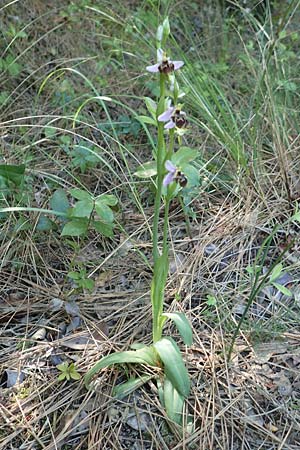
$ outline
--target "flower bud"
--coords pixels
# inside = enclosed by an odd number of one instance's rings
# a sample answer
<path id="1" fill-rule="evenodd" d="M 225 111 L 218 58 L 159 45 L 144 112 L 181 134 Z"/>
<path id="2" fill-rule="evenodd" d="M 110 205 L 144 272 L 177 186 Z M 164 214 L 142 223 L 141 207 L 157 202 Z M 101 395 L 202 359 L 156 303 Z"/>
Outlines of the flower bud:
<path id="1" fill-rule="evenodd" d="M 157 30 L 156 37 L 157 43 L 157 47 L 161 47 L 161 42 L 163 38 L 163 26 L 161 25 L 159 25 Z"/>
<path id="2" fill-rule="evenodd" d="M 162 42 L 163 46 L 165 46 L 167 39 L 170 33 L 170 26 L 169 21 L 167 16 L 163 22 L 162 26 L 163 30 L 162 37 Z"/>

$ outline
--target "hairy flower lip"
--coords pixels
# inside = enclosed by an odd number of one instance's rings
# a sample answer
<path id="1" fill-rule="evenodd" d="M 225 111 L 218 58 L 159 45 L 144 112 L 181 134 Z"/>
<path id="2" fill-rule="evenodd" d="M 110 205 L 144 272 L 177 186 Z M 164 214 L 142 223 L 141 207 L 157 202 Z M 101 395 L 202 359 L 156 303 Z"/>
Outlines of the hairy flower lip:
<path id="1" fill-rule="evenodd" d="M 165 168 L 168 172 L 165 176 L 163 180 L 163 186 L 167 186 L 174 181 L 179 184 L 183 188 L 187 186 L 188 180 L 184 173 L 175 166 L 170 160 L 166 160 L 165 164 Z"/>
<path id="2" fill-rule="evenodd" d="M 155 73 L 159 72 L 162 73 L 167 74 L 171 73 L 176 70 L 180 69 L 184 64 L 184 62 L 182 61 L 172 61 L 170 58 L 166 57 L 166 56 L 162 49 L 158 49 L 157 52 L 157 59 L 158 63 L 153 65 L 147 66 L 146 69 L 148 72 Z"/>
<path id="3" fill-rule="evenodd" d="M 164 127 L 166 129 L 171 129 L 175 127 L 180 128 L 184 128 L 186 127 L 188 123 L 186 117 L 186 113 L 178 106 L 174 107 L 168 107 L 168 109 L 158 116 L 158 121 L 165 122 L 167 122 Z"/>

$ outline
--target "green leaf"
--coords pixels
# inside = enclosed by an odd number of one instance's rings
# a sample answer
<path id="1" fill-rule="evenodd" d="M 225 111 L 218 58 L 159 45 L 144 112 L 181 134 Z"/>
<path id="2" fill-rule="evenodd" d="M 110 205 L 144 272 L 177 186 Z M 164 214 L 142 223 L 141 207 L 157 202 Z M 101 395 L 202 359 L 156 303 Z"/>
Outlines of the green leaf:
<path id="1" fill-rule="evenodd" d="M 81 200 L 76 203 L 74 207 L 71 211 L 71 217 L 85 217 L 89 218 L 92 212 L 94 207 L 94 203 L 93 200 L 89 199 L 84 199 L 86 200 Z"/>
<path id="2" fill-rule="evenodd" d="M 182 425 L 183 412 L 184 402 L 184 396 L 179 393 L 175 388 L 170 380 L 166 377 L 164 380 L 163 388 L 164 396 L 164 406 L 166 410 L 168 417 L 176 423 Z"/>
<path id="3" fill-rule="evenodd" d="M 103 202 L 101 198 L 97 198 L 95 202 L 95 209 L 98 215 L 104 222 L 108 223 L 112 223 L 114 219 L 113 211 L 110 208 L 107 204 Z"/>
<path id="4" fill-rule="evenodd" d="M 146 345 L 142 343 L 134 342 L 134 343 L 130 345 L 130 347 L 132 350 L 136 350 L 141 349 L 147 347 Z"/>
<path id="5" fill-rule="evenodd" d="M 83 279 L 81 282 L 83 288 L 91 291 L 94 289 L 95 284 L 94 280 L 93 280 L 89 278 L 85 278 L 87 279 Z"/>
<path id="6" fill-rule="evenodd" d="M 164 20 L 162 25 L 163 29 L 163 43 L 164 45 L 165 43 L 170 33 L 170 26 L 168 17 L 167 16 Z M 163 48 L 164 46 L 163 44 Z"/>
<path id="7" fill-rule="evenodd" d="M 277 288 L 280 292 L 284 294 L 284 295 L 291 296 L 293 295 L 291 291 L 289 289 L 282 285 L 278 283 L 274 282 L 272 282 L 272 285 Z"/>
<path id="8" fill-rule="evenodd" d="M 50 139 L 54 137 L 56 135 L 57 131 L 56 127 L 50 126 L 45 126 L 44 130 L 45 136 L 46 138 Z"/>
<path id="9" fill-rule="evenodd" d="M 216 306 L 216 304 L 217 302 L 215 297 L 211 295 L 207 295 L 206 305 L 207 304 L 209 306 Z"/>
<path id="10" fill-rule="evenodd" d="M 1 164 L 0 167 L 0 176 L 1 176 L 10 181 L 14 183 L 15 185 L 20 186 L 22 183 L 24 179 L 25 169 L 25 165 L 15 165 Z"/>
<path id="11" fill-rule="evenodd" d="M 157 125 L 157 121 L 153 118 L 148 116 L 140 115 L 141 116 L 137 116 L 137 118 L 141 123 L 150 124 L 155 126 Z"/>
<path id="12" fill-rule="evenodd" d="M 147 108 L 150 114 L 151 114 L 153 118 L 156 118 L 156 114 L 157 106 L 154 100 L 149 97 L 144 97 L 144 100 Z"/>
<path id="13" fill-rule="evenodd" d="M 62 231 L 61 236 L 78 236 L 82 235 L 86 233 L 88 228 L 88 220 L 86 219 L 74 219 L 67 223 L 64 227 Z"/>
<path id="14" fill-rule="evenodd" d="M 157 165 L 156 161 L 149 161 L 140 166 L 136 172 L 135 171 L 134 175 L 140 178 L 149 178 L 155 176 L 157 173 Z"/>
<path id="15" fill-rule="evenodd" d="M 118 203 L 118 199 L 115 195 L 109 194 L 103 194 L 96 199 L 98 199 L 105 204 L 109 206 L 116 206 Z"/>
<path id="16" fill-rule="evenodd" d="M 156 113 L 156 117 L 157 117 L 164 112 L 165 112 L 166 108 L 167 101 L 164 96 L 161 96 L 158 103 Z M 162 122 L 158 122 L 162 127 L 163 129 L 163 124 Z"/>
<path id="17" fill-rule="evenodd" d="M 71 369 L 69 373 L 70 373 L 70 377 L 74 380 L 78 380 L 82 377 L 81 376 L 77 371 L 75 367 Z"/>
<path id="18" fill-rule="evenodd" d="M 153 366 L 157 366 L 157 358 L 155 353 L 152 347 L 145 347 L 138 350 L 130 351 L 132 350 L 122 352 L 114 353 L 103 358 L 90 369 L 87 373 L 84 378 L 85 385 L 88 390 L 90 383 L 93 376 L 95 375 L 102 369 L 115 364 L 121 364 L 128 363 L 143 364 Z"/>
<path id="19" fill-rule="evenodd" d="M 113 392 L 113 396 L 117 398 L 118 399 L 122 399 L 130 394 L 147 382 L 152 378 L 152 375 L 145 375 L 138 378 L 132 378 L 130 379 L 126 382 L 121 384 L 114 387 Z"/>
<path id="20" fill-rule="evenodd" d="M 80 189 L 72 189 L 71 188 L 70 193 L 75 199 L 85 201 L 83 200 L 89 201 L 93 198 L 92 197 L 90 193 L 84 190 Z"/>
<path id="21" fill-rule="evenodd" d="M 17 221 L 13 228 L 14 232 L 19 233 L 17 232 L 29 230 L 33 227 L 32 226 L 29 220 L 29 219 L 23 216 L 21 216 Z"/>
<path id="22" fill-rule="evenodd" d="M 159 399 L 161 403 L 161 404 L 165 409 L 164 397 L 164 393 L 162 380 L 159 377 L 157 380 L 157 387 Z"/>
<path id="23" fill-rule="evenodd" d="M 283 269 L 283 265 L 282 263 L 278 263 L 273 269 L 270 276 L 269 281 L 271 283 L 277 279 L 281 274 Z"/>
<path id="24" fill-rule="evenodd" d="M 9 97 L 9 95 L 8 91 L 4 91 L 0 92 L 0 104 L 1 106 L 5 104 Z M 1 57 L 0 59 L 0 72 L 1 70 Z"/>
<path id="25" fill-rule="evenodd" d="M 172 161 L 176 167 L 184 168 L 184 165 L 192 161 L 197 157 L 198 153 L 198 151 L 184 146 L 185 147 L 181 147 L 174 155 L 173 154 Z"/>
<path id="26" fill-rule="evenodd" d="M 27 33 L 22 30 L 21 30 L 17 32 L 16 37 L 21 38 L 26 38 L 28 37 Z"/>
<path id="27" fill-rule="evenodd" d="M 54 229 L 57 228 L 56 224 L 46 216 L 40 216 L 37 224 L 36 229 L 39 231 L 49 231 Z"/>
<path id="28" fill-rule="evenodd" d="M 76 281 L 81 279 L 82 277 L 80 273 L 78 272 L 72 271 L 68 273 L 67 276 L 72 279 Z"/>
<path id="29" fill-rule="evenodd" d="M 161 328 L 165 319 L 161 315 L 163 311 L 163 307 L 164 293 L 166 281 L 168 273 L 168 256 L 166 251 L 157 259 L 154 269 L 154 274 L 151 286 L 151 298 L 153 313 L 153 321 L 154 325 L 155 334 L 159 334 L 161 332 L 157 329 L 159 324 Z M 154 336 L 154 340 L 159 338 L 159 336 Z"/>
<path id="30" fill-rule="evenodd" d="M 7 67 L 8 71 L 11 76 L 18 76 L 21 71 L 21 65 L 15 62 L 14 63 L 10 63 Z"/>
<path id="31" fill-rule="evenodd" d="M 166 317 L 172 320 L 175 324 L 183 340 L 185 345 L 192 345 L 193 338 L 192 337 L 192 330 L 189 322 L 184 313 L 176 312 L 172 313 L 163 313 L 162 316 Z"/>
<path id="32" fill-rule="evenodd" d="M 66 192 L 62 189 L 60 188 L 55 191 L 50 199 L 50 206 L 52 210 L 63 213 L 66 213 L 70 206 L 67 197 Z"/>
<path id="33" fill-rule="evenodd" d="M 253 275 L 259 273 L 262 269 L 263 268 L 259 265 L 257 265 L 251 266 L 250 265 L 246 267 L 246 271 L 251 275 Z"/>
<path id="34" fill-rule="evenodd" d="M 250 265 L 248 265 L 245 270 L 251 275 L 255 274 L 254 273 L 254 270 L 252 266 Z"/>
<path id="35" fill-rule="evenodd" d="M 56 366 L 57 369 L 63 372 L 65 372 L 68 368 L 68 363 L 66 362 L 64 362 Z"/>
<path id="36" fill-rule="evenodd" d="M 292 216 L 290 220 L 292 221 L 296 221 L 300 222 L 300 211 L 297 212 Z"/>
<path id="37" fill-rule="evenodd" d="M 175 341 L 171 338 L 163 338 L 153 345 L 155 349 L 158 353 L 164 365 L 165 369 L 165 375 L 170 381 L 178 392 L 185 397 L 189 396 L 190 388 L 190 381 L 188 373 L 183 361 L 180 351 Z"/>
<path id="38" fill-rule="evenodd" d="M 96 231 L 106 237 L 113 237 L 113 225 L 111 224 L 106 224 L 100 221 L 93 221 L 92 224 Z"/>
<path id="39" fill-rule="evenodd" d="M 72 372 L 71 371 L 70 376 L 73 380 L 78 380 L 82 377 L 81 376 L 78 372 Z"/>
<path id="40" fill-rule="evenodd" d="M 63 373 L 59 375 L 57 379 L 60 381 L 63 381 L 66 377 L 66 373 Z"/>
<path id="41" fill-rule="evenodd" d="M 184 174 L 188 179 L 188 187 L 190 188 L 192 187 L 199 186 L 200 180 L 200 176 L 198 171 L 196 168 L 189 164 L 187 164 L 184 168 Z"/>

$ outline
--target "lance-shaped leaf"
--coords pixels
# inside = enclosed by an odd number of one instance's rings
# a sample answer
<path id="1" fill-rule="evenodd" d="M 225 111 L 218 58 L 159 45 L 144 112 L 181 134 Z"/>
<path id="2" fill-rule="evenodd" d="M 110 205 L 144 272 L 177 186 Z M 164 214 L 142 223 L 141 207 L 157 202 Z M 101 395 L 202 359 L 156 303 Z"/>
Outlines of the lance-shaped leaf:
<path id="1" fill-rule="evenodd" d="M 281 274 L 283 270 L 283 265 L 284 264 L 280 263 L 276 265 L 275 266 L 272 271 L 271 274 L 269 281 L 271 283 L 277 279 Z"/>
<path id="2" fill-rule="evenodd" d="M 183 340 L 185 345 L 189 345 L 189 347 L 192 343 L 192 330 L 189 322 L 184 313 L 176 312 L 172 313 L 163 313 L 162 316 L 168 318 L 172 320 L 176 326 Z"/>
<path id="3" fill-rule="evenodd" d="M 156 119 L 156 115 L 157 105 L 154 100 L 149 97 L 144 97 L 144 100 L 147 108 L 150 114 L 151 114 L 154 119 Z"/>
<path id="4" fill-rule="evenodd" d="M 288 288 L 278 283 L 274 282 L 272 282 L 272 285 L 277 289 L 283 294 L 288 296 L 292 296 L 293 294 Z"/>
<path id="5" fill-rule="evenodd" d="M 161 330 L 163 323 L 164 319 L 162 317 L 163 308 L 164 292 L 167 277 L 168 273 L 168 256 L 166 252 L 159 257 L 155 263 L 154 274 L 151 286 L 151 298 L 153 314 L 153 323 L 154 341 L 160 339 L 161 335 Z"/>
<path id="6" fill-rule="evenodd" d="M 148 116 L 140 115 L 135 118 L 141 122 L 141 123 L 154 125 L 155 127 L 157 124 L 157 123 L 156 119 L 153 118 Z"/>
<path id="7" fill-rule="evenodd" d="M 147 382 L 154 376 L 151 375 L 145 375 L 138 378 L 132 378 L 130 379 L 126 382 L 121 384 L 114 387 L 113 392 L 113 396 L 117 398 L 117 399 L 121 399 L 127 396 L 133 392 Z"/>
<path id="8" fill-rule="evenodd" d="M 115 364 L 134 363 L 139 364 L 143 364 L 151 366 L 156 366 L 158 362 L 157 357 L 153 348 L 151 347 L 145 347 L 139 350 L 131 351 L 117 352 L 102 358 L 97 364 L 88 371 L 84 378 L 85 385 L 88 390 L 90 383 L 93 376 L 99 372 L 102 369 Z"/>
<path id="9" fill-rule="evenodd" d="M 175 341 L 171 338 L 163 338 L 153 345 L 155 349 L 159 355 L 164 365 L 166 378 L 167 377 L 178 392 L 180 394 L 185 397 L 189 396 L 190 388 L 190 381 L 188 373 L 183 361 L 180 351 Z"/>
<path id="10" fill-rule="evenodd" d="M 179 393 L 174 387 L 171 381 L 165 376 L 163 387 L 164 397 L 164 406 L 166 410 L 168 417 L 176 423 L 182 425 L 183 412 L 184 402 L 184 396 Z"/>

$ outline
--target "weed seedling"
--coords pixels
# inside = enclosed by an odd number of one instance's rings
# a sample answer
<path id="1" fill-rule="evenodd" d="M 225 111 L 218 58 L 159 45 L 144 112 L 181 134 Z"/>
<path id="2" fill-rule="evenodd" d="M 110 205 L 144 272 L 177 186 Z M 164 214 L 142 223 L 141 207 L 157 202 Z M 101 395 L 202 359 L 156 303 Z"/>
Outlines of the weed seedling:
<path id="1" fill-rule="evenodd" d="M 74 363 L 69 364 L 68 362 L 64 362 L 64 363 L 57 365 L 56 368 L 62 373 L 58 376 L 58 380 L 61 381 L 65 380 L 70 381 L 71 379 L 74 380 L 79 380 L 81 377 L 74 365 Z"/>

